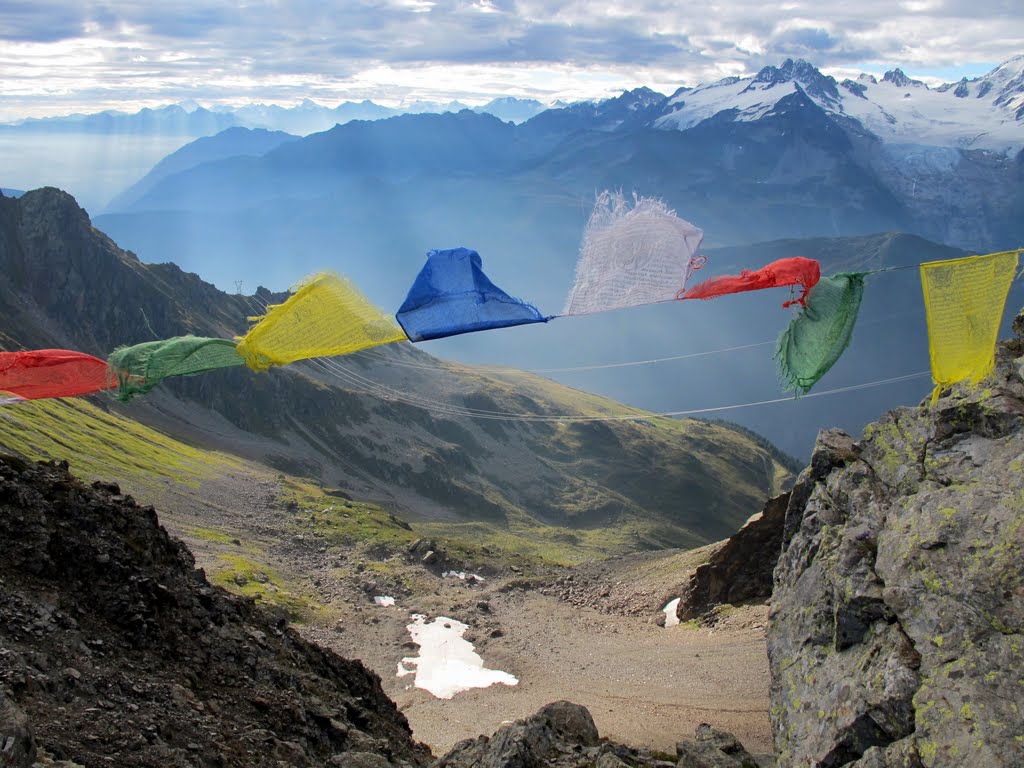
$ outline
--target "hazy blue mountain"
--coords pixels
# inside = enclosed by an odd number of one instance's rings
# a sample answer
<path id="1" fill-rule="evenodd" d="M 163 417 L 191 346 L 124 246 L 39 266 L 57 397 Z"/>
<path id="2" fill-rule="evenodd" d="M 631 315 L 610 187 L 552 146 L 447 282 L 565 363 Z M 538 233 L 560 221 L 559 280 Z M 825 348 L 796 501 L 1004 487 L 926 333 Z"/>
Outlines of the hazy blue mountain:
<path id="1" fill-rule="evenodd" d="M 506 122 L 522 123 L 547 109 L 544 104 L 534 99 L 520 99 L 513 97 L 500 97 L 494 99 L 482 106 L 473 108 L 474 111 L 493 115 Z"/>
<path id="2" fill-rule="evenodd" d="M 400 112 L 376 104 L 368 100 L 357 102 L 344 102 L 332 109 L 307 99 L 294 107 L 258 104 L 243 106 L 232 111 L 240 124 L 247 127 L 286 132 L 297 135 L 305 135 L 330 129 L 336 124 L 341 124 L 355 119 L 370 120 L 393 116 Z"/>
<path id="3" fill-rule="evenodd" d="M 108 111 L 93 114 L 27 119 L 14 124 L 0 125 L 0 135 L 23 133 L 124 134 L 185 136 L 200 136 L 213 134 L 238 124 L 238 120 L 230 113 L 214 112 L 201 107 L 189 111 L 178 105 L 169 105 L 155 109 L 145 108 L 135 113 Z"/>
<path id="4" fill-rule="evenodd" d="M 669 97 L 642 87 L 605 101 L 560 104 L 539 112 L 537 102 L 502 97 L 473 111 L 494 113 L 501 121 L 524 122 L 522 135 L 539 139 L 564 138 L 576 133 L 607 132 L 622 134 L 644 129 L 687 132 L 707 121 L 719 128 L 727 122 L 760 124 L 796 99 L 818 107 L 826 119 L 844 130 L 874 138 L 881 145 L 864 154 L 861 161 L 895 188 L 915 217 L 933 218 L 936 196 L 940 205 L 961 212 L 966 226 L 955 241 L 970 246 L 979 238 L 997 239 L 1015 234 L 987 221 L 975 225 L 971 208 L 982 204 L 975 189 L 987 186 L 998 217 L 1018 203 L 1019 190 L 1007 181 L 1024 141 L 1024 56 L 1014 57 L 984 76 L 933 89 L 895 69 L 879 79 L 869 75 L 838 82 L 803 60 L 789 60 L 746 78 L 732 77 L 713 83 L 680 88 Z M 307 100 L 293 107 L 255 104 L 233 109 L 206 109 L 192 102 L 131 114 L 112 112 L 23 121 L 0 127 L 0 167 L 6 168 L 5 182 L 21 189 L 53 184 L 71 191 L 85 207 L 97 210 L 144 175 L 162 157 L 197 137 L 213 134 L 234 125 L 309 135 L 355 119 L 375 120 L 410 113 L 461 111 L 465 105 L 416 102 L 391 108 L 368 101 L 342 103 L 333 109 Z M 933 226 L 914 230 L 934 239 L 947 238 Z M 979 186 L 960 193 L 960 178 L 976 179 Z"/>
<path id="5" fill-rule="evenodd" d="M 239 156 L 259 156 L 298 137 L 283 132 L 233 127 L 211 137 L 202 137 L 186 145 L 163 159 L 145 176 L 111 201 L 109 207 L 113 209 L 128 207 L 152 189 L 161 179 L 187 170 L 203 163 Z"/>
<path id="6" fill-rule="evenodd" d="M 625 92 L 617 97 L 597 102 L 584 101 L 544 111 L 527 121 L 529 131 L 539 134 L 570 134 L 577 131 L 607 131 L 624 130 L 649 126 L 663 113 L 667 97 L 648 88 L 644 87 Z"/>
<path id="7" fill-rule="evenodd" d="M 324 131 L 353 120 L 374 120 L 406 113 L 440 112 L 463 109 L 465 105 L 418 102 L 398 108 L 383 107 L 372 102 L 344 102 L 332 108 L 307 101 L 289 108 L 272 105 L 249 105 L 233 110 L 207 110 L 191 102 L 133 113 L 111 112 L 25 120 L 0 126 L 0 166 L 4 171 L 4 182 L 16 188 L 29 189 L 52 185 L 70 191 L 83 206 L 95 212 L 106 208 L 110 201 L 146 175 L 160 160 L 197 138 L 212 136 L 231 127 L 247 127 L 305 135 Z"/>
<path id="8" fill-rule="evenodd" d="M 348 208 L 388 185 L 397 185 L 363 221 L 364 226 L 392 229 L 391 209 L 436 207 L 451 198 L 452 206 L 439 212 L 439 224 L 456 220 L 469 197 L 483 208 L 479 216 L 499 230 L 508 194 L 551 195 L 551 206 L 565 205 L 575 221 L 601 188 L 621 188 L 664 198 L 684 216 L 706 229 L 709 244 L 724 245 L 791 236 L 863 234 L 885 230 L 902 230 L 963 247 L 1012 247 L 1024 238 L 1024 192 L 1021 157 L 937 147 L 894 148 L 854 123 L 840 124 L 800 88 L 776 101 L 759 119 L 740 121 L 727 111 L 685 130 L 661 130 L 643 126 L 645 110 L 659 108 L 654 92 L 634 92 L 606 103 L 599 115 L 592 104 L 548 111 L 518 126 L 476 113 L 406 115 L 375 122 L 356 121 L 278 148 L 261 157 L 224 159 L 166 177 L 130 205 L 113 206 L 118 212 L 243 210 L 269 201 L 300 200 L 313 211 L 317 197 Z M 312 251 L 322 250 L 334 241 L 318 240 L 316 225 L 301 234 Z M 294 216 L 279 224 L 290 243 L 300 234 L 288 231 Z M 231 249 L 222 255 L 226 265 L 233 260 Z M 221 274 L 207 276 L 222 285 Z M 275 212 L 260 211 L 261 221 Z M 590 120 L 598 129 L 582 129 Z"/>
<path id="9" fill-rule="evenodd" d="M 555 142 L 551 138 L 535 138 L 522 129 L 488 115 L 465 110 L 459 113 L 404 115 L 380 121 L 353 121 L 281 146 L 259 157 L 231 157 L 203 164 L 159 180 L 147 193 L 127 206 L 111 206 L 111 210 L 184 210 L 201 211 L 238 209 L 266 201 L 294 199 L 308 201 L 325 195 L 363 197 L 363 188 L 386 183 L 407 183 L 419 177 L 432 184 L 442 179 L 492 177 L 513 172 L 533 162 Z M 420 190 L 429 195 L 429 187 Z"/>

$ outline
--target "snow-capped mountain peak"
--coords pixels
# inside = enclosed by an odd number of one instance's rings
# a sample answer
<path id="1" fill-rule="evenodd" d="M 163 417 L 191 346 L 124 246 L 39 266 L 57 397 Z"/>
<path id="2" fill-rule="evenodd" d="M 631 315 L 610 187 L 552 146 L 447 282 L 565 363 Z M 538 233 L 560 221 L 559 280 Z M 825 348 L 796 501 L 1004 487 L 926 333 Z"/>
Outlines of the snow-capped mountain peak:
<path id="1" fill-rule="evenodd" d="M 734 121 L 750 121 L 759 119 L 772 111 L 780 100 L 797 92 L 802 92 L 815 103 L 827 109 L 839 108 L 840 97 L 834 78 L 825 76 L 811 64 L 803 60 L 787 59 L 780 67 L 766 66 L 751 78 L 729 77 L 711 84 L 676 92 L 668 103 L 670 110 L 655 122 L 656 127 L 666 129 L 687 129 L 723 111 L 735 110 Z"/>
<path id="2" fill-rule="evenodd" d="M 922 87 L 927 88 L 926 84 L 919 80 L 912 79 L 905 74 L 898 66 L 896 69 L 886 72 L 883 77 L 883 82 L 890 83 L 896 87 L 900 88 L 909 87 Z"/>
<path id="3" fill-rule="evenodd" d="M 666 101 L 666 96 L 645 86 L 626 91 L 620 96 L 613 100 L 627 109 L 633 111 L 645 109 L 662 104 Z"/>
<path id="4" fill-rule="evenodd" d="M 788 59 L 779 67 L 767 66 L 750 78 L 729 78 L 710 84 L 677 91 L 667 102 L 666 111 L 654 121 L 656 128 L 685 130 L 716 115 L 740 122 L 758 120 L 772 113 L 778 101 L 801 91 L 809 100 L 833 116 L 855 120 L 884 141 L 896 144 L 922 144 L 969 149 L 985 149 L 1000 152 L 1019 151 L 1024 144 L 1024 54 L 1009 60 L 981 78 L 956 82 L 933 89 L 896 68 L 885 73 L 881 80 L 867 73 L 838 83 L 806 61 Z"/>

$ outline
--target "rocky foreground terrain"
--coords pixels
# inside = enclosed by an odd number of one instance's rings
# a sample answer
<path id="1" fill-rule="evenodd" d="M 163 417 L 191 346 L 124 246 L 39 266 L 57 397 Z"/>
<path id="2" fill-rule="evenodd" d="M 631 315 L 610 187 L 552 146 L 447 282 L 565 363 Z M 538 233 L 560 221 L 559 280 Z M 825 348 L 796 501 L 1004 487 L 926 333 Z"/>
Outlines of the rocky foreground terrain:
<path id="1" fill-rule="evenodd" d="M 82 484 L 61 463 L 30 463 L 13 456 L 0 456 L 0 693 L 0 766 L 24 768 L 37 765 L 80 766 L 335 766 L 363 768 L 426 766 L 435 757 L 412 737 L 407 720 L 382 690 L 380 678 L 358 662 L 348 661 L 301 638 L 283 616 L 209 584 L 186 547 L 160 527 L 153 507 L 141 506 L 111 483 Z M 519 766 L 704 766 L 706 757 L 752 766 L 757 764 L 730 734 L 701 725 L 694 740 L 682 742 L 673 754 L 626 747 L 599 738 L 593 718 L 584 707 L 560 701 L 491 735 L 458 743 L 438 764 L 457 768 L 482 765 Z"/>
<path id="2" fill-rule="evenodd" d="M 378 678 L 359 663 L 347 661 L 301 639 L 283 619 L 208 584 L 188 550 L 158 525 L 154 509 L 139 506 L 113 485 L 84 486 L 58 465 L 29 465 L 13 457 L 0 457 L 0 645 L 0 700 L 3 765 L 30 765 L 40 744 L 52 757 L 86 765 L 153 766 L 236 766 L 337 764 L 337 753 L 372 753 L 396 765 L 421 765 L 431 758 L 427 749 L 414 742 L 405 718 L 380 690 Z"/>

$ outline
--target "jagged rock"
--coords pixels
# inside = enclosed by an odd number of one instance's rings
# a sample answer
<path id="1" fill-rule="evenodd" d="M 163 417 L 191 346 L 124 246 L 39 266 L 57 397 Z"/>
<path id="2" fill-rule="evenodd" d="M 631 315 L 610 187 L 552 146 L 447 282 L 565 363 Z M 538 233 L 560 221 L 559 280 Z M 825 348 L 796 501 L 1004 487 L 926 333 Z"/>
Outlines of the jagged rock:
<path id="1" fill-rule="evenodd" d="M 933 407 L 900 408 L 866 429 L 859 444 L 835 433 L 823 435 L 810 468 L 800 475 L 787 514 L 787 542 L 776 569 L 767 645 L 772 673 L 771 715 L 778 765 L 871 768 L 1024 765 L 1024 745 L 1020 740 L 1024 717 L 1018 702 L 1024 663 L 1024 382 L 1012 358 L 1020 355 L 1020 340 L 999 348 L 995 375 L 974 391 L 957 386 Z"/>
<path id="2" fill-rule="evenodd" d="M 564 701 L 560 701 L 545 706 L 537 714 L 501 729 L 490 738 L 482 736 L 474 740 L 465 740 L 455 745 L 451 751 L 436 763 L 436 768 L 541 768 L 561 753 L 574 748 L 595 747 L 598 743 L 598 731 L 587 708 Z"/>
<path id="3" fill-rule="evenodd" d="M 339 755 L 332 756 L 326 764 L 332 768 L 391 768 L 391 765 L 387 759 L 378 754 L 366 752 L 350 752 Z"/>
<path id="4" fill-rule="evenodd" d="M 564 701 L 548 704 L 532 717 L 501 728 L 491 737 L 483 736 L 461 742 L 435 763 L 434 768 L 624 768 L 757 768 L 757 764 L 731 734 L 714 730 L 708 725 L 698 726 L 696 747 L 676 764 L 665 760 L 662 755 L 613 743 L 600 738 L 591 715 L 585 707 Z M 689 750 L 689 746 L 681 745 L 680 749 Z M 707 762 L 714 759 L 728 762 Z"/>
<path id="5" fill-rule="evenodd" d="M 702 723 L 696 727 L 696 740 L 679 742 L 676 747 L 678 761 L 677 768 L 759 768 L 757 761 L 740 743 L 733 734 L 715 729 L 708 724 Z"/>
<path id="6" fill-rule="evenodd" d="M 6 768 L 30 768 L 35 760 L 37 751 L 35 742 L 28 718 L 22 710 L 13 703 L 0 688 L 0 764 Z"/>
<path id="7" fill-rule="evenodd" d="M 413 741 L 407 721 L 382 691 L 379 678 L 357 662 L 347 661 L 302 639 L 285 621 L 257 607 L 255 603 L 210 586 L 183 544 L 167 536 L 152 507 L 140 507 L 128 496 L 80 483 L 58 464 L 34 464 L 0 454 L 0 668 L 0 680 L 9 687 L 11 699 L 31 722 L 36 745 L 61 760 L 90 766 L 112 764 L 122 768 L 208 766 L 243 768 L 320 765 L 346 751 L 373 752 L 390 764 L 424 765 L 431 757 L 427 749 Z M 0 733 L 10 729 L 14 740 L 0 737 L 0 765 L 31 766 L 31 751 L 22 716 L 0 695 Z"/>
<path id="8" fill-rule="evenodd" d="M 683 591 L 676 611 L 680 621 L 686 621 L 706 614 L 719 604 L 736 604 L 747 601 L 767 598 L 771 595 L 773 570 L 778 559 L 790 494 L 785 493 L 769 500 L 760 514 L 751 520 L 735 534 L 704 564 L 698 567 Z M 662 615 L 658 623 L 665 622 Z"/>
<path id="9" fill-rule="evenodd" d="M 628 764 L 623 761 L 613 754 L 609 752 L 601 755 L 595 764 L 595 768 L 629 768 Z"/>
<path id="10" fill-rule="evenodd" d="M 787 510 L 782 544 L 786 547 L 801 523 L 801 512 L 804 508 L 811 493 L 820 479 L 829 473 L 833 468 L 843 466 L 850 460 L 856 457 L 858 449 L 852 438 L 842 430 L 833 429 L 823 431 L 818 435 L 809 466 L 800 473 L 791 490 L 789 504 Z"/>

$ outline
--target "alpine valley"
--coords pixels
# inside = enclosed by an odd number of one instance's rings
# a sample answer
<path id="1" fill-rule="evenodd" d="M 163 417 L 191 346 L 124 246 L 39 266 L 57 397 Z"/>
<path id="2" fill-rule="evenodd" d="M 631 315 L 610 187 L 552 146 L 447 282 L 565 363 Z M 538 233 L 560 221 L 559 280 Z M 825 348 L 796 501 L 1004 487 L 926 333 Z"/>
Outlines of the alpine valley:
<path id="1" fill-rule="evenodd" d="M 357 120 L 300 138 L 262 128 L 234 128 L 179 149 L 115 199 L 95 224 L 147 262 L 170 261 L 222 287 L 265 285 L 279 291 L 311 272 L 329 268 L 351 277 L 380 307 L 398 307 L 429 249 L 461 246 L 477 249 L 495 283 L 553 315 L 560 310 L 571 281 L 582 231 L 597 192 L 607 188 L 662 198 L 683 217 L 703 228 L 709 264 L 695 278 L 761 266 L 776 257 L 802 255 L 820 259 L 823 272 L 910 265 L 963 252 L 983 253 L 1024 243 L 1024 57 L 1016 57 L 982 78 L 933 89 L 896 71 L 837 83 L 806 62 L 790 60 L 745 79 L 734 78 L 664 96 L 642 88 L 607 101 L 548 109 L 518 124 L 481 112 L 407 114 L 373 121 Z M 518 366 L 655 412 L 697 411 L 779 398 L 770 343 L 788 321 L 781 296 L 768 296 L 635 309 L 429 343 L 424 349 L 463 361 Z M 848 354 L 818 388 L 833 389 L 928 371 L 919 291 L 912 273 L 892 273 L 870 279 L 864 314 Z M 839 413 L 838 426 L 857 430 L 882 408 L 917 400 L 928 388 L 927 376 L 796 406 L 785 402 L 722 413 L 763 434 L 792 455 L 808 456 L 817 427 Z M 665 365 L 606 367 L 623 362 L 667 359 Z M 745 347 L 719 356 L 705 352 Z"/>
<path id="2" fill-rule="evenodd" d="M 664 95 L 643 87 L 604 102 L 549 105 L 504 98 L 482 107 L 416 104 L 397 112 L 372 103 L 208 109 L 193 103 L 148 110 L 23 121 L 0 128 L 0 158 L 21 158 L 0 192 L 0 351 L 64 347 L 104 357 L 119 346 L 189 334 L 233 339 L 306 274 L 328 269 L 345 275 L 387 312 L 398 307 L 431 248 L 475 248 L 493 282 L 554 316 L 563 305 L 594 196 L 605 188 L 659 198 L 704 230 L 706 263 L 693 280 L 756 268 L 788 255 L 818 259 L 823 273 L 872 270 L 851 347 L 808 397 L 780 393 L 771 351 L 790 318 L 788 289 L 638 307 L 416 344 L 401 342 L 256 372 L 240 367 L 169 379 L 147 395 L 125 402 L 104 395 L 0 404 L 0 766 L 22 768 L 312 768 L 958 768 L 969 754 L 987 766 L 1024 765 L 1018 691 L 1024 671 L 1024 483 L 1024 285 L 1014 283 L 993 373 L 982 387 L 952 386 L 930 407 L 929 352 L 917 263 L 1024 245 L 1024 55 L 979 78 L 930 87 L 899 71 L 838 81 L 802 60 Z M 438 692 L 431 664 L 454 662 L 461 690 Z"/>

